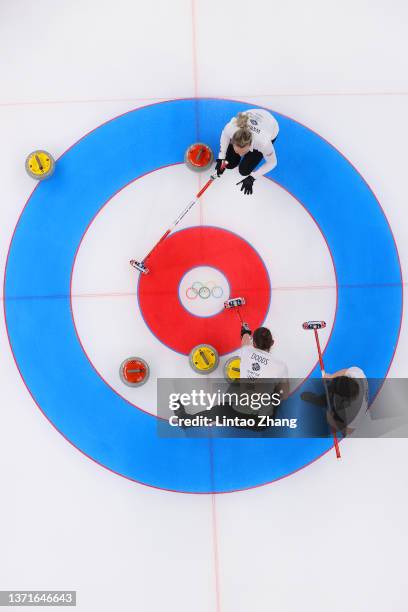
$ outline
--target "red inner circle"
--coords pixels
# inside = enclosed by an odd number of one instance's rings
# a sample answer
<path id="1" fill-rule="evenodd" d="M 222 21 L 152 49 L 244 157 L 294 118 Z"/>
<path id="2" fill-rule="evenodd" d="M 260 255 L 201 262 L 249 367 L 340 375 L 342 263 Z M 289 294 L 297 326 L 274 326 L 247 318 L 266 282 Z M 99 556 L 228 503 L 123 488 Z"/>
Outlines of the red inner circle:
<path id="1" fill-rule="evenodd" d="M 250 244 L 237 235 L 224 229 L 214 227 L 200 226 L 179 231 L 169 236 L 150 256 L 147 263 L 149 274 L 139 276 L 138 295 L 140 309 L 146 323 L 152 332 L 163 344 L 180 353 L 188 355 L 193 347 L 199 344 L 209 344 L 215 347 L 220 355 L 236 350 L 240 344 L 240 322 L 236 309 L 227 309 L 213 316 L 201 317 L 193 315 L 184 308 L 179 299 L 179 284 L 187 271 L 200 266 L 214 267 L 225 275 L 230 285 L 230 297 L 245 297 L 246 303 L 240 310 L 242 318 L 254 329 L 263 323 L 269 308 L 271 289 L 268 273 L 260 256 Z"/>

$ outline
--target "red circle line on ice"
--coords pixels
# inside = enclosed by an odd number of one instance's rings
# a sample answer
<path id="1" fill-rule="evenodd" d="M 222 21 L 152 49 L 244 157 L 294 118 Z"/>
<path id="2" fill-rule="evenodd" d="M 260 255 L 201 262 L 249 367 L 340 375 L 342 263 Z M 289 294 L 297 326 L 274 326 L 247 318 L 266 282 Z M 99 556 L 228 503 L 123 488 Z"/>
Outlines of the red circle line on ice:
<path id="1" fill-rule="evenodd" d="M 242 316 L 254 328 L 263 324 L 269 309 L 271 293 L 270 279 L 265 265 L 257 251 L 240 236 L 222 228 L 201 226 L 181 230 L 169 236 L 149 258 L 149 274 L 139 276 L 138 297 L 140 309 L 145 322 L 151 331 L 163 344 L 177 352 L 188 355 L 192 347 L 204 342 L 213 345 L 222 356 L 238 348 L 239 342 L 239 321 L 233 310 L 224 310 L 210 317 L 198 317 L 187 311 L 179 301 L 179 283 L 189 269 L 201 266 L 213 267 L 223 272 L 229 283 L 231 296 L 244 295 L 247 303 L 241 310 Z"/>

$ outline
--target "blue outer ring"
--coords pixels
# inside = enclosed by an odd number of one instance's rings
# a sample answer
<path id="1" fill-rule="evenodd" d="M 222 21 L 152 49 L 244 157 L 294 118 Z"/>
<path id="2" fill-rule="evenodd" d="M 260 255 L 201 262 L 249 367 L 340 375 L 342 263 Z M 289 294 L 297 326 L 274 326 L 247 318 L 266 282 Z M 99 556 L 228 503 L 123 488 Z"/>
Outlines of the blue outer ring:
<path id="1" fill-rule="evenodd" d="M 137 109 L 108 122 L 86 136 L 60 158 L 53 178 L 40 184 L 32 194 L 17 225 L 10 249 L 5 278 L 5 313 L 12 350 L 24 380 L 34 399 L 57 429 L 77 447 L 99 463 L 124 476 L 157 487 L 186 492 L 226 492 L 260 485 L 285 476 L 310 463 L 331 447 L 329 439 L 193 439 L 189 438 L 163 439 L 157 437 L 155 418 L 135 408 L 117 395 L 101 380 L 86 357 L 75 334 L 70 307 L 70 275 L 76 249 L 89 222 L 106 201 L 124 185 L 157 167 L 180 162 L 188 146 L 196 140 L 205 141 L 216 151 L 221 129 L 234 114 L 250 106 L 245 103 L 225 100 L 202 99 L 171 101 Z M 331 371 L 352 363 L 361 366 L 371 377 L 384 378 L 391 363 L 398 338 L 402 309 L 401 274 L 396 246 L 386 219 L 375 197 L 361 176 L 339 152 L 318 135 L 293 120 L 275 113 L 280 125 L 280 134 L 276 146 L 279 164 L 270 176 L 303 203 L 317 221 L 332 250 L 338 279 L 338 312 L 331 340 L 326 352 L 326 362 Z M 197 112 L 201 129 L 199 138 L 195 130 Z M 115 171 L 105 172 L 111 165 Z"/>

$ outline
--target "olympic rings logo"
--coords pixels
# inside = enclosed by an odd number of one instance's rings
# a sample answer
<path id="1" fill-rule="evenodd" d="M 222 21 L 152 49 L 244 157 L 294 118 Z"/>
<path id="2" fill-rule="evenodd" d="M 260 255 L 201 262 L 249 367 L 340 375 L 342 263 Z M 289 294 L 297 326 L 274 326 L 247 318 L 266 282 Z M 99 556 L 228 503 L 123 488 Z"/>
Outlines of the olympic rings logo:
<path id="1" fill-rule="evenodd" d="M 208 281 L 204 283 L 199 281 L 195 281 L 192 286 L 186 289 L 186 297 L 190 300 L 195 300 L 198 296 L 202 299 L 207 299 L 211 296 L 216 299 L 220 299 L 224 296 L 224 291 L 222 287 L 218 285 L 213 281 Z"/>

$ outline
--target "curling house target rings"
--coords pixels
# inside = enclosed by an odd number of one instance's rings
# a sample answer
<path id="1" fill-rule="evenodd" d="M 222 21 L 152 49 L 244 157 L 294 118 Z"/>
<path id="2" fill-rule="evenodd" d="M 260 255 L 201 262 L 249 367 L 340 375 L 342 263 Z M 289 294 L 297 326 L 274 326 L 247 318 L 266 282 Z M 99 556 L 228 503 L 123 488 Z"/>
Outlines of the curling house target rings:
<path id="1" fill-rule="evenodd" d="M 160 488 L 197 493 L 233 491 L 264 484 L 291 474 L 318 458 L 333 445 L 330 439 L 192 439 L 183 437 L 166 439 L 157 437 L 155 417 L 135 409 L 106 385 L 93 368 L 82 349 L 74 328 L 70 304 L 70 278 L 76 251 L 87 226 L 105 203 L 127 184 L 158 168 L 183 162 L 184 153 L 192 142 L 203 141 L 216 149 L 222 128 L 238 112 L 251 107 L 246 103 L 224 100 L 195 99 L 169 101 L 140 108 L 109 121 L 87 135 L 69 149 L 57 162 L 59 170 L 51 180 L 39 183 L 26 204 L 14 232 L 7 260 L 4 290 L 4 304 L 7 329 L 16 364 L 33 398 L 50 421 L 76 447 L 102 465 L 131 479 Z M 316 220 L 331 250 L 338 278 L 338 310 L 331 338 L 325 353 L 325 364 L 332 370 L 344 367 L 345 363 L 359 365 L 371 377 L 382 378 L 387 374 L 398 340 L 402 309 L 401 274 L 397 250 L 388 223 L 376 198 L 359 173 L 333 146 L 308 128 L 275 112 L 281 131 L 276 144 L 278 167 L 268 176 L 294 196 Z M 122 161 L 111 174 L 106 172 L 113 156 Z M 196 138 L 197 112 L 201 132 Z M 387 326 L 378 326 L 378 320 L 387 320 Z M 23 273 L 28 259 L 31 272 Z"/>
<path id="2" fill-rule="evenodd" d="M 269 276 L 264 263 L 259 254 L 243 237 L 223 228 L 208 226 L 198 226 L 182 229 L 171 234 L 149 258 L 149 266 L 153 273 L 138 276 L 138 306 L 146 324 L 156 338 L 166 346 L 183 355 L 188 355 L 192 347 L 204 341 L 216 348 L 221 356 L 239 348 L 240 341 L 235 313 L 224 309 L 222 302 L 214 300 L 214 310 L 199 314 L 187 309 L 180 299 L 180 284 L 190 272 L 194 274 L 203 264 L 222 275 L 226 280 L 231 295 L 239 295 L 245 287 L 247 302 L 244 313 L 255 327 L 262 325 L 269 309 L 271 290 Z M 212 245 L 212 250 L 206 250 L 204 263 L 202 255 L 194 246 L 201 240 Z M 161 294 L 166 295 L 166 310 L 156 298 Z M 207 306 L 209 295 L 201 297 L 199 306 Z M 192 287 L 199 291 L 203 287 L 200 281 L 195 281 Z M 188 305 L 191 309 L 197 305 L 198 300 L 194 300 Z M 234 253 L 234 258 L 229 257 L 228 253 Z M 248 269 L 252 270 L 250 276 L 246 273 Z"/>

